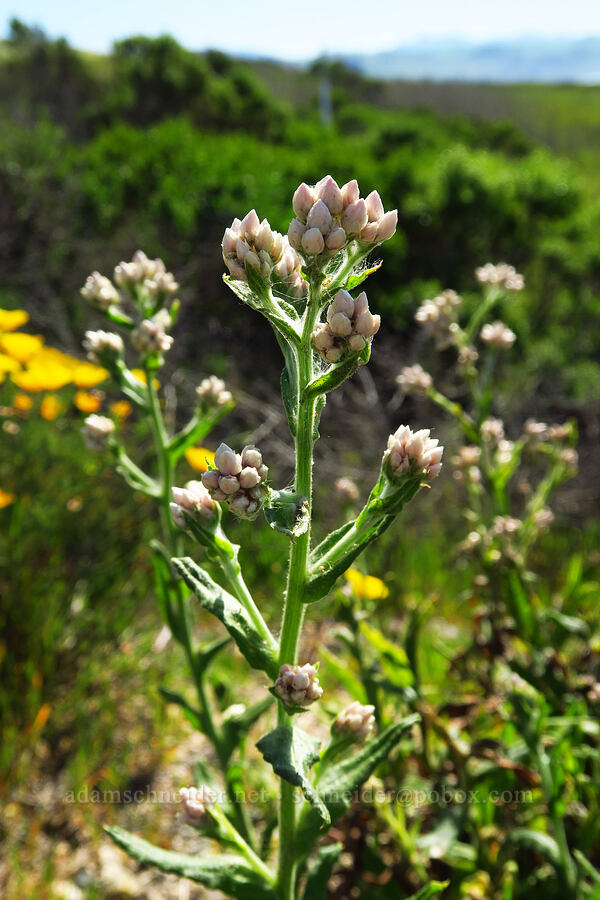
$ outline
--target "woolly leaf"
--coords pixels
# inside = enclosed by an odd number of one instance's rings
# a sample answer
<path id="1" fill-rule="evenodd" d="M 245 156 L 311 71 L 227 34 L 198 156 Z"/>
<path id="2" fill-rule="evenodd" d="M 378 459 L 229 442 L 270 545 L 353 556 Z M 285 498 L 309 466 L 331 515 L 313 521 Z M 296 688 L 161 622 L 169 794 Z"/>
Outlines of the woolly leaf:
<path id="1" fill-rule="evenodd" d="M 256 745 L 266 761 L 271 764 L 276 775 L 300 789 L 323 824 L 330 825 L 329 812 L 321 799 L 306 777 L 309 770 L 319 759 L 321 742 L 313 738 L 298 727 L 279 726 L 261 738 Z"/>

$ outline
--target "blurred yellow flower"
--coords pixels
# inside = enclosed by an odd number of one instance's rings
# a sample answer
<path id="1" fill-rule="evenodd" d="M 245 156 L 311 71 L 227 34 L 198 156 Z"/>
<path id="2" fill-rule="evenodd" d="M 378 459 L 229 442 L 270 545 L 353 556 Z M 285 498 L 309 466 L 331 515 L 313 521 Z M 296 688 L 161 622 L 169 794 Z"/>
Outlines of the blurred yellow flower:
<path id="1" fill-rule="evenodd" d="M 145 371 L 142 369 L 132 369 L 131 374 L 140 381 L 146 384 L 147 382 L 147 377 Z M 160 387 L 160 381 L 156 377 L 153 381 L 153 386 L 157 391 Z"/>
<path id="2" fill-rule="evenodd" d="M 6 310 L 0 308 L 0 332 L 12 332 L 24 324 L 29 320 L 29 314 L 24 310 Z"/>
<path id="3" fill-rule="evenodd" d="M 0 488 L 0 509 L 8 506 L 16 500 L 15 495 L 4 491 Z"/>
<path id="4" fill-rule="evenodd" d="M 47 390 L 58 390 L 72 381 L 72 372 L 61 366 L 47 366 L 37 365 L 18 372 L 14 372 L 11 376 L 13 382 L 21 389 L 32 392 L 37 392 Z"/>
<path id="5" fill-rule="evenodd" d="M 92 393 L 80 390 L 75 393 L 74 400 L 75 407 L 85 413 L 92 413 L 97 411 L 101 406 L 101 400 L 99 397 Z"/>
<path id="6" fill-rule="evenodd" d="M 90 388 L 106 380 L 110 376 L 108 370 L 90 363 L 79 362 L 73 372 L 73 382 L 77 387 L 84 388 Z"/>
<path id="7" fill-rule="evenodd" d="M 13 405 L 17 410 L 25 412 L 31 409 L 34 404 L 33 399 L 29 395 L 22 393 L 16 393 L 13 399 Z"/>
<path id="8" fill-rule="evenodd" d="M 214 464 L 214 452 L 204 447 L 190 447 L 185 452 L 185 457 L 190 466 L 197 471 L 202 472 L 207 471 L 209 462 Z"/>
<path id="9" fill-rule="evenodd" d="M 358 597 L 364 598 L 372 600 L 382 599 L 388 596 L 389 591 L 382 580 L 374 576 L 364 575 L 356 569 L 350 569 L 345 572 L 345 577 L 351 585 L 354 592 Z"/>
<path id="10" fill-rule="evenodd" d="M 132 405 L 128 401 L 124 400 L 120 400 L 115 402 L 110 405 L 110 411 L 118 418 L 124 420 L 131 414 L 132 410 Z"/>
<path id="11" fill-rule="evenodd" d="M 55 394 L 47 394 L 43 399 L 40 408 L 40 412 L 43 418 L 48 421 L 52 421 L 58 416 L 62 409 L 61 404 Z"/>
<path id="12" fill-rule="evenodd" d="M 40 350 L 32 357 L 28 361 L 28 365 L 33 367 L 40 365 L 57 366 L 69 370 L 73 370 L 82 364 L 82 361 L 53 347 L 42 346 Z"/>
<path id="13" fill-rule="evenodd" d="M 20 366 L 19 362 L 12 358 L 0 352 L 0 372 L 11 372 L 20 370 Z"/>
<path id="14" fill-rule="evenodd" d="M 11 357 L 19 362 L 25 362 L 41 350 L 43 343 L 43 338 L 39 336 L 20 333 L 12 334 L 0 334 L 0 351 Z"/>

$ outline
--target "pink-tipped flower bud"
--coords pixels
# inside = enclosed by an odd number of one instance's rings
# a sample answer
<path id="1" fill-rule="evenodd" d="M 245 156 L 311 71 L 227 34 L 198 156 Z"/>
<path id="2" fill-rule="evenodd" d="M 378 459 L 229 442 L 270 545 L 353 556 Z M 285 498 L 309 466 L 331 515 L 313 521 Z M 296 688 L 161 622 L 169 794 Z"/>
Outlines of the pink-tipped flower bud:
<path id="1" fill-rule="evenodd" d="M 221 443 L 215 453 L 215 464 L 221 473 L 225 475 L 236 475 L 240 473 L 242 469 L 242 464 L 240 455 L 236 453 L 225 443 Z"/>
<path id="2" fill-rule="evenodd" d="M 224 254 L 228 254 L 235 253 L 238 240 L 239 240 L 239 232 L 230 227 L 225 229 L 225 230 L 222 242 L 222 250 Z"/>
<path id="3" fill-rule="evenodd" d="M 333 726 L 333 730 L 341 735 L 351 737 L 358 742 L 362 742 L 372 735 L 375 730 L 375 718 L 373 714 L 375 710 L 374 705 L 362 705 L 358 701 L 354 701 L 339 714 Z"/>
<path id="4" fill-rule="evenodd" d="M 313 189 L 305 183 L 301 183 L 294 193 L 293 197 L 292 204 L 296 217 L 304 222 L 315 201 L 315 197 Z"/>
<path id="5" fill-rule="evenodd" d="M 261 223 L 258 233 L 255 240 L 255 248 L 259 251 L 263 250 L 270 254 L 273 249 L 275 242 L 275 237 L 268 222 L 265 218 Z"/>
<path id="6" fill-rule="evenodd" d="M 350 204 L 344 211 L 341 218 L 341 225 L 347 234 L 359 234 L 366 225 L 368 221 L 368 215 L 366 203 L 364 199 L 361 198 Z"/>
<path id="7" fill-rule="evenodd" d="M 412 366 L 404 367 L 396 378 L 396 382 L 402 391 L 406 394 L 413 393 L 417 394 L 424 393 L 432 387 L 433 381 L 431 376 L 417 363 Z"/>
<path id="8" fill-rule="evenodd" d="M 333 251 L 339 251 L 346 245 L 346 233 L 342 227 L 332 228 L 332 231 L 327 235 L 325 243 L 328 250 Z"/>
<path id="9" fill-rule="evenodd" d="M 381 320 L 379 315 L 373 315 L 367 310 L 359 315 L 354 326 L 356 333 L 364 336 L 365 337 L 373 337 L 380 328 Z"/>
<path id="10" fill-rule="evenodd" d="M 365 201 L 370 222 L 377 222 L 384 216 L 384 207 L 378 192 L 374 190 L 367 197 Z"/>
<path id="11" fill-rule="evenodd" d="M 388 445 L 383 458 L 384 464 L 388 463 L 393 476 L 399 477 L 413 470 L 421 472 L 428 480 L 434 477 L 440 472 L 443 447 L 439 446 L 439 440 L 430 438 L 430 431 L 426 429 L 414 432 L 407 426 L 402 425 L 388 438 Z"/>
<path id="12" fill-rule="evenodd" d="M 340 337 L 348 337 L 352 332 L 352 324 L 349 318 L 343 313 L 334 313 L 329 323 L 333 334 Z"/>
<path id="13" fill-rule="evenodd" d="M 275 684 L 275 691 L 286 706 L 298 706 L 307 707 L 321 697 L 323 692 L 316 675 L 317 671 L 315 667 L 308 663 L 302 666 L 285 664 L 280 668 L 279 675 Z"/>
<path id="14" fill-rule="evenodd" d="M 516 337 L 515 333 L 502 322 L 498 320 L 492 323 L 485 324 L 481 330 L 480 336 L 483 342 L 498 349 L 510 349 L 515 341 Z"/>
<path id="15" fill-rule="evenodd" d="M 353 503 L 357 501 L 359 497 L 359 490 L 355 482 L 351 479 L 346 477 L 341 477 L 335 483 L 335 488 L 339 498 L 344 503 Z"/>
<path id="16" fill-rule="evenodd" d="M 330 212 L 325 203 L 321 200 L 317 200 L 316 202 L 308 213 L 306 222 L 309 229 L 318 228 L 324 237 L 332 228 L 332 217 Z"/>
<path id="17" fill-rule="evenodd" d="M 215 793 L 206 785 L 202 785 L 198 788 L 192 787 L 180 789 L 180 796 L 182 804 L 182 811 L 183 817 L 187 824 L 195 826 L 205 826 L 211 822 L 211 818 L 208 810 L 215 805 L 217 797 Z"/>
<path id="18" fill-rule="evenodd" d="M 201 481 L 193 480 L 187 483 L 184 488 L 172 487 L 172 493 L 173 501 L 170 505 L 174 523 L 182 528 L 186 527 L 184 512 L 200 515 L 205 518 L 212 518 L 214 511 L 214 501 L 206 487 Z"/>
<path id="19" fill-rule="evenodd" d="M 378 222 L 368 222 L 360 232 L 360 240 L 366 243 L 376 243 L 377 239 Z"/>
<path id="20" fill-rule="evenodd" d="M 196 388 L 196 395 L 199 406 L 208 408 L 225 406 L 232 402 L 232 393 L 226 389 L 225 381 L 213 375 L 204 379 Z"/>
<path id="21" fill-rule="evenodd" d="M 330 176 L 326 176 L 326 178 L 321 182 L 317 191 L 317 195 L 325 204 L 332 216 L 337 216 L 342 212 L 343 206 L 343 199 L 341 190 L 334 179 Z"/>
<path id="22" fill-rule="evenodd" d="M 338 291 L 333 300 L 331 306 L 332 311 L 336 313 L 343 313 L 351 319 L 355 313 L 355 302 L 348 291 L 342 289 Z"/>
<path id="23" fill-rule="evenodd" d="M 302 249 L 308 254 L 314 256 L 320 254 L 323 250 L 325 245 L 322 233 L 318 228 L 314 227 L 308 229 L 302 237 Z"/>
<path id="24" fill-rule="evenodd" d="M 354 301 L 349 292 L 342 289 L 335 296 L 327 310 L 326 323 L 319 323 L 312 334 L 312 345 L 327 362 L 336 363 L 349 353 L 360 353 L 365 348 L 367 341 L 375 335 L 380 326 L 380 317 L 371 315 L 366 295 L 363 291 Z"/>
<path id="25" fill-rule="evenodd" d="M 254 242 L 258 236 L 261 228 L 261 224 L 256 212 L 253 208 L 242 220 L 240 226 L 240 231 L 243 237 L 250 241 Z"/>
<path id="26" fill-rule="evenodd" d="M 302 250 L 302 239 L 308 227 L 302 223 L 299 219 L 295 218 L 291 222 L 288 229 L 288 239 L 291 246 L 297 250 Z"/>
<path id="27" fill-rule="evenodd" d="M 87 448 L 94 450 L 101 450 L 105 448 L 110 437 L 114 434 L 115 428 L 114 422 L 106 417 L 92 414 L 85 418 L 82 432 Z"/>
<path id="28" fill-rule="evenodd" d="M 360 194 L 358 182 L 354 179 L 342 186 L 341 191 L 344 208 L 345 208 L 359 200 Z"/>
<path id="29" fill-rule="evenodd" d="M 376 236 L 377 242 L 382 242 L 388 240 L 395 234 L 398 220 L 398 210 L 393 210 L 385 213 L 378 223 L 377 233 Z"/>

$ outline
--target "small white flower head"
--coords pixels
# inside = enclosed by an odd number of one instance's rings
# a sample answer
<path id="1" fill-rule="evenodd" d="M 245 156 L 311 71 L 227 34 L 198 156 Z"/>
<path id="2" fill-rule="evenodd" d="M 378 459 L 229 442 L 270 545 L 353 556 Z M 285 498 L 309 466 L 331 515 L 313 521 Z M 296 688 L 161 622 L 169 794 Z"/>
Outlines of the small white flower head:
<path id="1" fill-rule="evenodd" d="M 179 285 L 171 272 L 160 271 L 156 273 L 154 277 L 145 279 L 144 284 L 150 296 L 157 299 L 160 298 L 164 300 L 171 299 L 175 296 L 179 289 Z"/>
<path id="2" fill-rule="evenodd" d="M 560 425 L 556 424 L 548 427 L 547 436 L 548 440 L 554 442 L 562 441 L 572 435 L 572 428 L 570 424 L 566 423 Z"/>
<path id="3" fill-rule="evenodd" d="M 496 516 L 493 521 L 491 531 L 493 535 L 501 537 L 509 537 L 517 533 L 520 529 L 522 525 L 522 520 L 509 516 Z"/>
<path id="4" fill-rule="evenodd" d="M 200 481 L 193 480 L 186 483 L 184 488 L 172 487 L 172 493 L 173 501 L 170 506 L 174 523 L 181 528 L 186 528 L 185 513 L 211 519 L 214 513 L 215 502 L 206 488 Z"/>
<path id="5" fill-rule="evenodd" d="M 553 512 L 549 507 L 545 507 L 538 510 L 533 514 L 533 522 L 534 524 L 540 532 L 544 532 L 548 530 L 552 524 L 555 517 Z"/>
<path id="6" fill-rule="evenodd" d="M 578 466 L 578 459 L 579 459 L 577 451 L 574 449 L 568 448 L 561 451 L 560 456 L 560 460 L 571 469 L 576 470 Z"/>
<path id="7" fill-rule="evenodd" d="M 504 424 L 499 418 L 490 417 L 483 422 L 480 429 L 482 438 L 485 443 L 498 445 L 500 441 L 504 438 Z"/>
<path id="8" fill-rule="evenodd" d="M 431 479 L 439 473 L 442 463 L 443 447 L 439 446 L 439 440 L 431 438 L 429 429 L 425 429 L 414 432 L 407 426 L 401 425 L 394 434 L 389 436 L 387 448 L 384 454 L 383 463 L 389 465 L 392 476 L 399 477 L 413 471 L 422 473 L 427 479 Z"/>
<path id="9" fill-rule="evenodd" d="M 341 477 L 335 481 L 335 490 L 340 500 L 344 503 L 352 503 L 357 501 L 359 497 L 359 490 L 355 482 L 351 479 L 347 477 Z"/>
<path id="10" fill-rule="evenodd" d="M 90 361 L 97 364 L 103 361 L 113 361 L 120 357 L 123 353 L 124 347 L 122 339 L 118 334 L 101 330 L 96 331 L 86 331 L 83 346 L 87 353 L 87 356 Z"/>
<path id="11" fill-rule="evenodd" d="M 516 336 L 514 332 L 500 321 L 498 320 L 494 322 L 486 324 L 482 327 L 480 335 L 483 342 L 498 349 L 510 349 L 516 340 Z"/>
<path id="12" fill-rule="evenodd" d="M 98 308 L 106 311 L 112 305 L 119 304 L 120 300 L 119 294 L 110 279 L 102 275 L 97 271 L 89 275 L 84 286 L 82 287 L 80 292 L 83 297 Z"/>
<path id="13" fill-rule="evenodd" d="M 424 330 L 427 334 L 435 339 L 437 345 L 441 348 L 451 343 L 458 328 L 456 321 L 456 309 L 463 300 L 454 290 L 446 290 L 434 298 L 426 300 L 422 303 L 415 315 L 415 320 Z"/>
<path id="14" fill-rule="evenodd" d="M 173 337 L 166 333 L 166 329 L 170 327 L 171 319 L 169 312 L 165 309 L 161 309 L 151 318 L 143 320 L 138 327 L 133 330 L 131 336 L 131 342 L 141 355 L 156 353 L 162 354 L 170 350 L 173 343 Z"/>
<path id="15" fill-rule="evenodd" d="M 231 277 L 237 280 L 247 281 L 246 265 L 256 269 L 264 278 L 268 279 L 284 293 L 298 299 L 304 297 L 308 288 L 302 275 L 300 258 L 294 248 L 295 242 L 273 230 L 265 218 L 260 222 L 255 210 L 251 210 L 242 220 L 236 218 L 225 231 L 222 242 L 223 259 Z"/>
<path id="16" fill-rule="evenodd" d="M 178 287 L 175 283 L 172 275 L 165 272 L 165 264 L 160 258 L 149 259 L 143 251 L 137 250 L 130 262 L 121 261 L 114 269 L 114 280 L 121 288 L 131 291 L 148 281 L 153 283 L 151 291 L 158 291 L 159 284 L 164 286 L 168 295 L 175 292 Z M 171 277 L 165 279 L 161 277 L 166 275 Z M 171 290 L 175 284 L 174 291 Z"/>
<path id="17" fill-rule="evenodd" d="M 262 506 L 266 492 L 264 483 L 268 474 L 268 467 L 263 463 L 261 452 L 253 445 L 247 445 L 239 455 L 223 442 L 217 449 L 214 460 L 216 468 L 210 469 L 202 474 L 202 483 L 214 500 L 227 503 L 231 511 L 242 518 L 253 518 Z"/>
<path id="18" fill-rule="evenodd" d="M 452 458 L 451 462 L 455 468 L 464 470 L 470 467 L 478 464 L 481 458 L 481 449 L 474 445 L 466 445 L 459 448 L 458 454 Z"/>
<path id="19" fill-rule="evenodd" d="M 93 450 L 102 450 L 106 447 L 109 437 L 115 432 L 115 426 L 113 421 L 106 417 L 95 414 L 90 414 L 84 421 L 84 425 L 82 432 L 86 445 Z"/>
<path id="20" fill-rule="evenodd" d="M 396 378 L 396 382 L 401 390 L 404 394 L 424 394 L 433 386 L 433 380 L 430 374 L 425 371 L 419 363 L 414 365 L 404 367 Z"/>
<path id="21" fill-rule="evenodd" d="M 510 462 L 514 451 L 514 442 L 506 439 L 502 439 L 498 441 L 496 453 L 496 462 L 501 465 Z"/>
<path id="22" fill-rule="evenodd" d="M 347 290 L 339 290 L 327 310 L 325 322 L 318 324 L 312 334 L 312 346 L 326 362 L 336 363 L 350 354 L 361 352 L 380 328 L 381 320 L 379 315 L 374 315 L 370 312 L 366 293 L 362 292 L 355 300 Z"/>
<path id="23" fill-rule="evenodd" d="M 361 705 L 358 701 L 354 701 L 339 714 L 333 725 L 333 730 L 341 735 L 351 737 L 358 742 L 363 742 L 375 732 L 375 718 L 373 714 L 375 709 L 374 705 Z"/>
<path id="24" fill-rule="evenodd" d="M 523 290 L 524 286 L 524 279 L 522 275 L 516 272 L 513 266 L 503 263 L 495 264 L 488 263 L 483 266 L 476 269 L 475 274 L 478 281 L 482 284 L 492 286 L 497 286 L 506 291 L 515 292 Z"/>
<path id="25" fill-rule="evenodd" d="M 212 375 L 202 380 L 202 381 L 196 388 L 196 393 L 199 406 L 210 408 L 226 406 L 232 402 L 232 395 L 227 389 L 224 381 L 216 376 Z"/>
<path id="26" fill-rule="evenodd" d="M 313 187 L 303 183 L 295 191 L 292 202 L 295 215 L 288 230 L 288 237 L 291 245 L 306 258 L 317 257 L 323 254 L 327 259 L 345 248 L 350 241 L 356 240 L 364 244 L 376 245 L 392 237 L 396 230 L 398 217 L 397 210 L 385 212 L 379 195 L 375 190 L 365 199 L 360 198 L 358 183 L 354 180 L 340 187 L 331 176 L 327 175 Z"/>
<path id="27" fill-rule="evenodd" d="M 186 823 L 195 826 L 204 826 L 210 824 L 212 821 L 208 810 L 215 805 L 217 797 L 215 793 L 206 785 L 202 785 L 198 788 L 194 787 L 185 788 L 181 788 L 179 792 L 182 804 L 182 815 Z"/>
<path id="28" fill-rule="evenodd" d="M 525 423 L 524 430 L 526 438 L 533 443 L 543 443 L 548 436 L 549 429 L 547 424 L 543 422 L 539 422 L 530 418 Z"/>
<path id="29" fill-rule="evenodd" d="M 286 706 L 298 706 L 307 707 L 321 698 L 323 690 L 320 686 L 316 667 L 307 663 L 302 666 L 285 664 L 281 666 L 275 685 L 275 692 Z"/>

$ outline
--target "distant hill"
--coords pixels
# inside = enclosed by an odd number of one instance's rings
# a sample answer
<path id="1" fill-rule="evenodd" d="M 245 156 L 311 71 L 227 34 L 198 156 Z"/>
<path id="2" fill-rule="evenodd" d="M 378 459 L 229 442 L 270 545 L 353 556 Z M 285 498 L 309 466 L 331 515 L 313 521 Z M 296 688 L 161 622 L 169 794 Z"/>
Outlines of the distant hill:
<path id="1" fill-rule="evenodd" d="M 600 84 L 600 36 L 580 39 L 559 39 L 525 38 L 476 44 L 455 40 L 425 41 L 399 47 L 395 50 L 369 55 L 351 55 L 342 57 L 346 63 L 367 76 L 385 79 L 397 79 L 510 83 L 523 82 Z"/>

